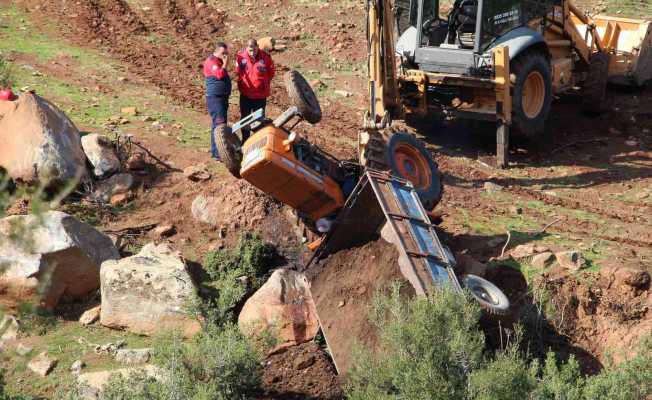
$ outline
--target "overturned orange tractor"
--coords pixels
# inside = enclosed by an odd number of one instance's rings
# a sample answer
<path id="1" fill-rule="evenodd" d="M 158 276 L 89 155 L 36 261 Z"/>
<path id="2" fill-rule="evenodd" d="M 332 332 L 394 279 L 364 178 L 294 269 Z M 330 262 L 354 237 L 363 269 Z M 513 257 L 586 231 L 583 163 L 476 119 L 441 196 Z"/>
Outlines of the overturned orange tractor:
<path id="1" fill-rule="evenodd" d="M 292 130 L 302 119 L 314 125 L 321 120 L 321 109 L 315 94 L 302 76 L 297 71 L 289 71 L 284 78 L 292 105 L 274 120 L 267 119 L 260 110 L 243 119 L 230 128 L 226 125 L 218 126 L 213 134 L 223 161 L 232 175 L 245 180 L 277 200 L 295 209 L 308 226 L 317 231 L 327 232 L 337 212 L 343 205 L 362 175 L 364 167 L 356 162 L 340 160 L 300 136 Z M 406 133 L 394 133 L 382 144 L 384 159 L 375 159 L 374 168 L 389 170 L 393 175 L 411 182 L 425 208 L 431 210 L 438 204 L 442 194 L 441 177 L 437 166 L 423 144 L 414 137 Z M 241 143 L 236 133 L 244 127 L 249 127 L 253 133 L 245 143 Z"/>

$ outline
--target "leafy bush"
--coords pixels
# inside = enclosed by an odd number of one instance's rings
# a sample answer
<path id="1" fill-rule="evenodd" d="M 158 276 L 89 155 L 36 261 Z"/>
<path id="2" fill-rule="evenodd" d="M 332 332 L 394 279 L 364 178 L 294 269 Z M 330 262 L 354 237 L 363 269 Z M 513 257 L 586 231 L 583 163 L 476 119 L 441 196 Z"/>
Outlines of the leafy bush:
<path id="1" fill-rule="evenodd" d="M 183 343 L 181 337 L 173 335 L 165 338 L 157 348 L 155 363 L 162 368 L 161 376 L 156 378 L 149 377 L 142 373 L 124 377 L 117 375 L 113 376 L 104 391 L 102 400 L 134 400 L 203 399 L 228 400 L 249 399 L 258 392 L 260 385 L 260 374 L 261 356 L 251 344 L 239 331 L 236 325 L 229 324 L 221 328 L 209 327 L 188 343 Z"/>
<path id="2" fill-rule="evenodd" d="M 0 89 L 6 88 L 10 88 L 14 85 L 13 77 L 13 73 L 11 65 L 1 54 L 0 57 Z"/>
<path id="3" fill-rule="evenodd" d="M 33 397 L 29 397 L 20 395 L 15 395 L 13 396 L 6 393 L 5 390 L 6 383 L 4 379 L 4 370 L 0 369 L 0 400 L 31 400 L 32 398 Z"/>
<path id="4" fill-rule="evenodd" d="M 644 339 L 636 356 L 618 365 L 608 365 L 597 375 L 585 378 L 581 375 L 578 362 L 572 357 L 566 362 L 559 363 L 554 353 L 548 353 L 542 368 L 538 360 L 530 360 L 518 350 L 519 336 L 502 351 L 490 356 L 484 348 L 484 337 L 478 326 L 480 310 L 468 296 L 462 296 L 446 290 L 438 291 L 427 298 L 401 299 L 398 287 L 394 287 L 389 295 L 377 298 L 370 317 L 378 329 L 380 349 L 374 354 L 359 348 L 355 349 L 354 360 L 346 390 L 351 400 L 401 399 L 521 400 L 525 399 L 548 400 L 629 400 L 649 398 L 652 394 L 652 334 Z"/>
<path id="5" fill-rule="evenodd" d="M 245 233 L 240 238 L 238 245 L 233 249 L 219 250 L 208 253 L 205 258 L 204 265 L 208 278 L 203 285 L 209 289 L 207 295 L 197 301 L 193 308 L 204 316 L 207 321 L 218 326 L 233 321 L 238 307 L 242 305 L 247 296 L 262 286 L 269 274 L 270 269 L 278 255 L 272 245 L 266 243 L 257 235 L 250 233 Z"/>

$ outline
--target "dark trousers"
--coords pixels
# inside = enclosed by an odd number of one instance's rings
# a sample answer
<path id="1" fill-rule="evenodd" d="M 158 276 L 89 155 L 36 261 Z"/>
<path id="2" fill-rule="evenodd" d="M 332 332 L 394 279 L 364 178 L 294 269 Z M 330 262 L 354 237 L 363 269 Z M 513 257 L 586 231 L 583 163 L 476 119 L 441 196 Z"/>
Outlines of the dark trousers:
<path id="1" fill-rule="evenodd" d="M 227 122 L 228 108 L 228 96 L 207 96 L 206 100 L 209 113 L 211 117 L 211 131 L 210 135 L 211 151 L 211 156 L 216 159 L 219 159 L 219 155 L 216 146 L 214 134 L 215 127 L 219 125 Z"/>
<path id="2" fill-rule="evenodd" d="M 259 109 L 263 108 L 263 116 L 265 112 L 266 103 L 266 99 L 252 99 L 240 94 L 240 107 L 241 119 L 246 117 Z M 243 144 L 250 136 L 250 131 L 249 127 L 247 127 L 242 129 L 242 140 Z"/>

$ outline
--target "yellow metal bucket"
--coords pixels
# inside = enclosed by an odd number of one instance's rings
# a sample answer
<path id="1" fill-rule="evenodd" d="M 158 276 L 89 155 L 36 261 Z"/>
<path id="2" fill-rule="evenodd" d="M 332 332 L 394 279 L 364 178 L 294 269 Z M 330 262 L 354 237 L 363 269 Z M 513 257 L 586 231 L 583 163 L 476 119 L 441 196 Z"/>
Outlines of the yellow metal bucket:
<path id="1" fill-rule="evenodd" d="M 592 17 L 603 46 L 611 55 L 611 59 L 609 67 L 609 81 L 618 84 L 640 86 L 652 78 L 652 21 L 599 15 Z M 586 25 L 578 25 L 578 29 L 583 35 L 586 30 Z"/>

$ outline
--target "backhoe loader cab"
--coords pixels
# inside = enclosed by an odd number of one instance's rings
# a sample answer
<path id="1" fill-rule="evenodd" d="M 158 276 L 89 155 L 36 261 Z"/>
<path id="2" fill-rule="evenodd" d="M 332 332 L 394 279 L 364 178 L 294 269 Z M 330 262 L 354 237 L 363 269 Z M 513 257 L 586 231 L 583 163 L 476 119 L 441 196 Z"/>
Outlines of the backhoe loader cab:
<path id="1" fill-rule="evenodd" d="M 420 0 L 402 1 L 398 0 L 395 7 L 396 23 L 399 36 L 396 47 L 397 53 L 404 58 L 407 66 L 413 66 L 422 71 L 488 77 L 493 76 L 491 49 L 496 45 L 509 43 L 512 56 L 531 45 L 543 42 L 542 26 L 527 27 L 528 22 L 535 20 L 543 20 L 544 16 L 552 10 L 552 2 L 540 1 L 505 0 L 456 0 L 449 12 L 441 10 L 439 0 Z"/>

